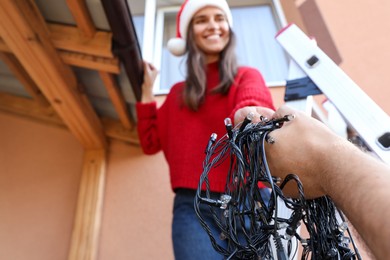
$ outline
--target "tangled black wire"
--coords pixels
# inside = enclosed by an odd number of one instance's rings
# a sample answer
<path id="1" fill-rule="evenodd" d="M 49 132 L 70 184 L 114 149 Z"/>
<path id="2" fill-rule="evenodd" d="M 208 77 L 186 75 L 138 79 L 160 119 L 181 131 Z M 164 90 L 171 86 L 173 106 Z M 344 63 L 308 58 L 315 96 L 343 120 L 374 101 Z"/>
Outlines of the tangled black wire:
<path id="1" fill-rule="evenodd" d="M 224 121 L 228 133 L 218 140 L 216 134 L 212 134 L 206 149 L 206 155 L 203 165 L 203 172 L 201 176 L 194 202 L 195 211 L 202 226 L 209 236 L 213 248 L 227 259 L 290 259 L 296 257 L 298 244 L 302 246 L 302 259 L 361 259 L 342 213 L 336 207 L 332 200 L 326 196 L 312 200 L 305 199 L 303 186 L 298 177 L 293 174 L 288 175 L 282 182 L 279 178 L 272 176 L 268 166 L 265 151 L 265 141 L 270 143 L 274 141 L 268 134 L 275 129 L 282 127 L 283 122 L 294 119 L 292 115 L 287 115 L 281 118 L 269 120 L 263 117 L 259 123 L 251 123 L 253 115 L 249 115 L 242 124 L 233 128 L 229 118 Z M 209 176 L 214 168 L 223 163 L 229 163 L 229 169 L 226 180 L 225 191 L 220 198 L 213 198 L 210 191 Z M 294 182 L 299 192 L 299 197 L 295 199 L 284 196 L 283 189 L 288 182 Z M 303 221 L 310 237 L 302 238 L 299 234 L 299 227 Z M 281 217 L 278 211 L 283 204 L 290 212 L 288 217 Z M 264 187 L 259 187 L 259 183 L 266 183 L 270 188 L 270 194 L 261 192 Z M 212 222 L 204 217 L 206 213 L 212 215 Z M 219 235 L 213 234 L 212 228 L 217 228 Z M 205 203 L 208 207 L 199 207 Z"/>

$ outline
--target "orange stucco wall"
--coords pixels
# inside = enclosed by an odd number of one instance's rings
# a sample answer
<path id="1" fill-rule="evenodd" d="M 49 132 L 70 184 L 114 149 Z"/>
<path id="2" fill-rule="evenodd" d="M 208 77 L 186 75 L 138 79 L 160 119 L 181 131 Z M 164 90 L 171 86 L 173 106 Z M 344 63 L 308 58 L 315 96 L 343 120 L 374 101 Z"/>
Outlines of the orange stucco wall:
<path id="1" fill-rule="evenodd" d="M 173 196 L 170 187 L 167 165 L 161 153 L 151 156 L 145 156 L 139 148 L 115 141 L 110 144 L 108 169 L 100 246 L 98 260 L 115 259 L 121 260 L 134 259 L 173 259 L 171 239 L 171 215 Z"/>
<path id="2" fill-rule="evenodd" d="M 321 12 L 335 44 L 342 57 L 342 62 L 339 66 L 388 114 L 390 114 L 390 89 L 389 85 L 390 79 L 389 66 L 390 54 L 390 37 L 387 35 L 390 30 L 390 21 L 387 16 L 390 10 L 390 2 L 386 0 L 371 1 L 367 0 L 348 0 L 338 1 L 316 0 L 317 4 Z"/>
<path id="3" fill-rule="evenodd" d="M 37 259 L 42 260 L 67 259 L 82 165 L 83 150 L 73 136 L 65 129 L 54 127 L 0 112 L 0 259 Z M 161 153 L 153 156 L 145 156 L 138 147 L 119 142 L 112 141 L 109 148 L 108 163 L 101 234 L 98 256 L 98 260 L 117 259 L 173 259 L 170 236 L 171 211 L 173 194 L 170 189 L 167 166 Z M 390 4 L 389 0 L 349 0 L 339 1 L 317 0 L 317 4 L 320 9 L 329 31 L 342 58 L 341 68 L 390 115 L 390 103 L 386 101 L 390 96 L 390 77 L 388 61 L 390 57 L 390 39 L 388 35 L 390 28 L 390 21 L 388 15 Z M 282 104 L 283 90 L 273 88 L 272 93 L 277 105 Z"/>
<path id="4" fill-rule="evenodd" d="M 69 249 L 83 162 L 83 149 L 74 137 L 66 129 L 48 125 L 0 112 L 0 259 L 24 260 L 67 259 Z M 112 140 L 109 147 L 102 227 L 98 259 L 158 259 L 173 259 L 170 232 L 172 200 L 173 194 L 170 189 L 167 166 L 161 153 L 154 156 L 144 156 L 139 147 Z"/>
<path id="5" fill-rule="evenodd" d="M 64 259 L 68 253 L 79 184 L 83 154 L 81 146 L 71 134 L 66 129 L 50 126 L 7 114 L 0 113 L 0 259 L 9 260 L 23 260 Z"/>

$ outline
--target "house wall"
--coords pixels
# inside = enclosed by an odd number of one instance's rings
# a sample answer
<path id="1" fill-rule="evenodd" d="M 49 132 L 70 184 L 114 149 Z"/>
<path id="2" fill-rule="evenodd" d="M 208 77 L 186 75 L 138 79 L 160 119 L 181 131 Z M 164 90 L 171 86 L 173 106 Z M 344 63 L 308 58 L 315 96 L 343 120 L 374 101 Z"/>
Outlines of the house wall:
<path id="1" fill-rule="evenodd" d="M 0 112 L 0 259 L 67 259 L 80 179 L 83 153 L 82 148 L 66 129 L 46 125 Z M 114 141 L 109 146 L 108 168 L 98 260 L 117 259 L 173 259 L 170 232 L 171 211 L 173 194 L 170 189 L 167 166 L 161 153 L 153 156 L 145 156 L 138 147 Z M 390 58 L 390 38 L 386 36 L 390 29 L 390 22 L 387 16 L 390 3 L 386 0 L 349 0 L 339 1 L 317 0 L 316 2 L 342 59 L 341 66 L 351 78 L 390 115 L 390 103 L 386 102 L 390 94 L 388 66 L 387 62 Z M 279 88 L 271 90 L 277 106 L 282 104 L 283 90 Z M 295 1 L 299 5 L 306 1 Z"/>
<path id="2" fill-rule="evenodd" d="M 140 148 L 120 142 L 113 141 L 110 145 L 108 162 L 108 168 L 100 244 L 98 260 L 119 259 L 117 260 L 140 259 L 173 259 L 171 236 L 171 214 L 173 202 L 173 193 L 170 188 L 168 172 L 168 167 L 161 152 L 155 155 L 149 156 L 144 155 Z"/>
<path id="3" fill-rule="evenodd" d="M 6 114 L 0 112 L 0 259 L 21 260 L 27 259 L 34 260 L 65 259 L 69 249 L 81 172 L 83 153 L 82 147 L 67 129 L 51 126 L 23 118 Z"/>
<path id="4" fill-rule="evenodd" d="M 69 250 L 83 162 L 83 149 L 68 130 L 0 112 L 0 259 L 25 260 L 55 260 L 67 259 Z M 161 153 L 154 156 L 144 156 L 139 147 L 113 140 L 109 147 L 104 205 L 99 254 L 98 259 L 173 259 L 170 232 L 171 211 L 173 194 L 170 189 L 167 166 Z"/>
<path id="5" fill-rule="evenodd" d="M 390 9 L 390 2 L 386 0 L 373 1 L 365 0 L 360 0 L 356 1 L 352 0 L 337 1 L 315 0 L 316 3 L 337 49 L 341 56 L 342 60 L 339 66 L 388 114 L 390 114 L 390 104 L 388 100 L 390 96 L 390 89 L 389 85 L 390 75 L 389 71 L 390 49 L 390 39 L 387 34 L 390 30 L 390 21 L 388 18 L 388 13 Z M 303 4 L 307 1 L 297 1 Z"/>

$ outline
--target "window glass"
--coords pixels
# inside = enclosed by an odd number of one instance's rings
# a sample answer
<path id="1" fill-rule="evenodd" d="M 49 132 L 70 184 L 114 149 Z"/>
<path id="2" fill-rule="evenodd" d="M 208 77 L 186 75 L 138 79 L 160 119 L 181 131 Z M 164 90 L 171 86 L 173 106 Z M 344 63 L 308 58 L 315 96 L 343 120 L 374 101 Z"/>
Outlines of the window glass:
<path id="1" fill-rule="evenodd" d="M 231 8 L 233 19 L 233 29 L 236 35 L 237 41 L 236 53 L 237 53 L 239 64 L 249 66 L 256 67 L 263 75 L 266 81 L 266 82 L 281 81 L 286 79 L 288 68 L 288 64 L 283 49 L 275 40 L 275 36 L 278 31 L 277 24 L 270 5 L 263 5 L 259 6 Z"/>
<path id="2" fill-rule="evenodd" d="M 137 37 L 141 50 L 142 52 L 143 46 L 143 39 L 144 21 L 144 16 L 132 16 L 133 23 L 135 28 Z"/>
<path id="3" fill-rule="evenodd" d="M 177 57 L 171 54 L 167 48 L 167 43 L 169 39 L 176 37 L 176 12 L 167 12 L 164 16 L 164 24 L 163 45 L 161 61 L 160 76 L 160 87 L 159 89 L 161 93 L 167 93 L 173 84 L 184 80 L 186 73 L 186 67 L 185 62 L 186 58 L 185 56 Z"/>

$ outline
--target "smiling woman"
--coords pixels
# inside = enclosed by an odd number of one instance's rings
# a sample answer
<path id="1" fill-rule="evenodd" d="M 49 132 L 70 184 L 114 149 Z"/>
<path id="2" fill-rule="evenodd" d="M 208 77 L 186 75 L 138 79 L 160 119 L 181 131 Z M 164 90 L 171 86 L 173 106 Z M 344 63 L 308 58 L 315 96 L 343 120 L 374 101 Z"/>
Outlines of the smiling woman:
<path id="1" fill-rule="evenodd" d="M 219 54 L 225 47 L 227 45 L 230 38 L 230 32 L 229 25 L 227 19 L 225 15 L 221 9 L 214 7 L 210 6 L 202 9 L 195 14 L 192 22 L 193 26 L 193 32 L 195 40 L 195 43 L 204 54 L 205 54 L 207 63 L 214 62 L 218 60 Z"/>
<path id="2" fill-rule="evenodd" d="M 266 86 L 263 78 L 259 71 L 250 67 L 241 67 L 237 65 L 235 50 L 235 35 L 231 28 L 233 21 L 230 10 L 225 0 L 186 0 L 178 13 L 176 37 L 168 41 L 168 49 L 176 56 L 186 55 L 186 63 L 187 75 L 185 81 L 174 84 L 161 107 L 157 108 L 152 89 L 158 72 L 155 66 L 146 62 L 141 102 L 137 103 L 138 130 L 141 146 L 145 154 L 154 154 L 162 150 L 169 165 L 171 185 L 171 189 L 176 193 L 174 203 L 172 229 L 172 235 L 175 259 L 217 259 L 221 257 L 213 249 L 208 236 L 201 227 L 196 216 L 193 206 L 194 199 L 201 172 L 205 146 L 212 131 L 221 136 L 227 133 L 223 124 L 225 118 L 232 117 L 237 110 L 245 106 L 261 106 L 273 109 L 273 104 L 269 90 Z M 214 196 L 219 196 L 224 191 L 229 164 L 225 161 L 216 171 L 215 178 L 210 179 L 209 186 Z M 213 230 L 217 235 L 219 230 Z"/>

